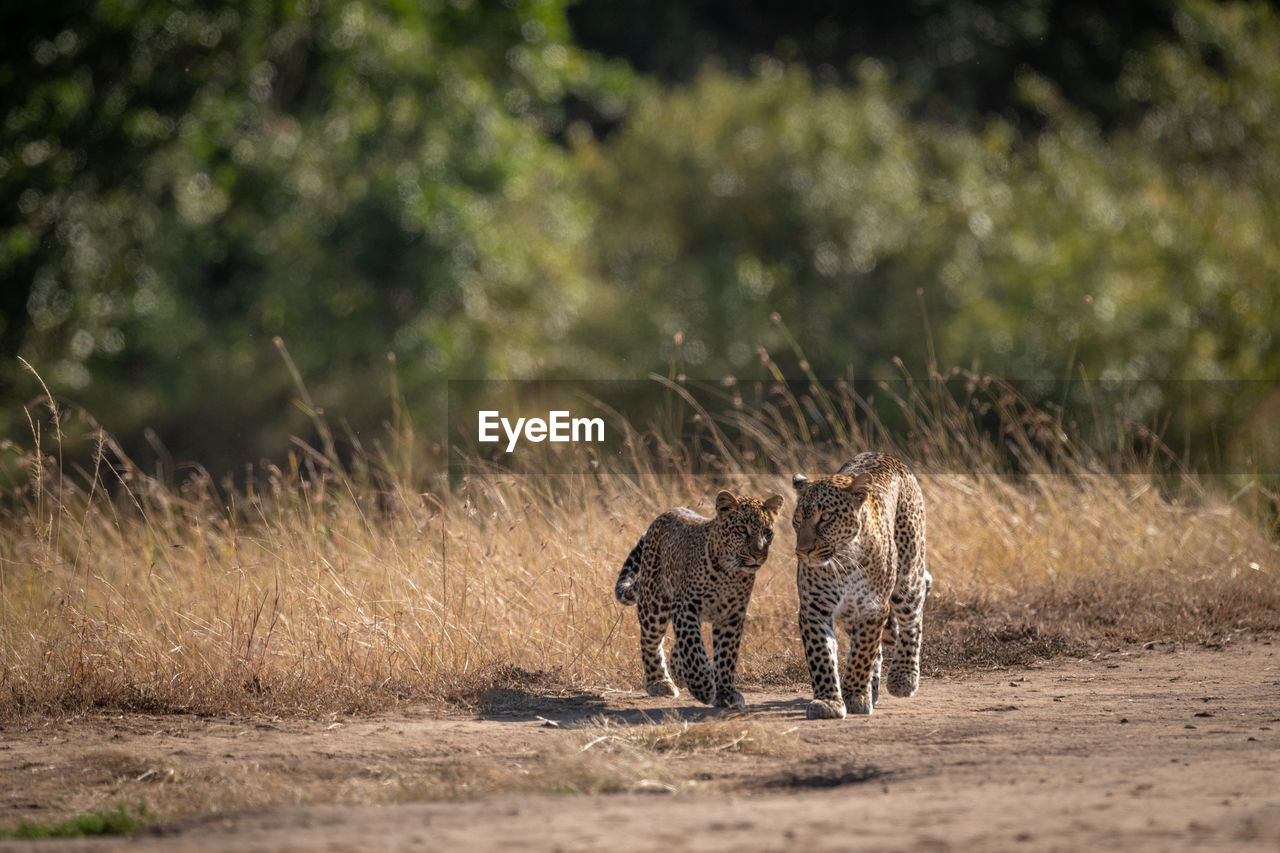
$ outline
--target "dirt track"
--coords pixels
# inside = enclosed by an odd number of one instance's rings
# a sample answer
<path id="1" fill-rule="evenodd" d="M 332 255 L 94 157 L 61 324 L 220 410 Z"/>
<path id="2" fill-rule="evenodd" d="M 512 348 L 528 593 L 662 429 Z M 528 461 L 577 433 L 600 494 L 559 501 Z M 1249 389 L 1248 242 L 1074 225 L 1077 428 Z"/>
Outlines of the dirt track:
<path id="1" fill-rule="evenodd" d="M 872 718 L 805 722 L 803 692 L 746 692 L 754 713 L 743 721 L 765 740 L 756 754 L 714 749 L 628 759 L 629 787 L 673 793 L 555 794 L 557 773 L 581 770 L 585 726 L 604 717 L 625 728 L 671 708 L 692 720 L 719 719 L 701 707 L 624 692 L 562 697 L 496 695 L 495 712 L 481 719 L 408 714 L 334 723 L 137 716 L 86 719 L 0 733 L 0 823 L 11 827 L 19 818 L 45 819 L 143 797 L 155 807 L 224 813 L 175 820 L 134 839 L 0 845 L 0 849 L 259 850 L 531 849 L 560 850 L 845 850 L 850 849 L 1067 850 L 1277 849 L 1280 845 L 1280 639 L 1246 636 L 1220 649 L 1159 646 L 1028 668 L 925 681 L 914 700 L 885 698 Z M 416 801 L 392 805 L 318 805 L 247 809 L 251 803 Z M 666 781 L 648 785 L 637 773 Z"/>

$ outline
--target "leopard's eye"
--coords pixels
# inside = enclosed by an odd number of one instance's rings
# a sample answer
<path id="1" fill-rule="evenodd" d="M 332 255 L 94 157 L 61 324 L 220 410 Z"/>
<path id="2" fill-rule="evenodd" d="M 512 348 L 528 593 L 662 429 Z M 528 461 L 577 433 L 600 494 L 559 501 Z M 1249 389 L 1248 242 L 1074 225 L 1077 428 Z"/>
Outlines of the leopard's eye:
<path id="1" fill-rule="evenodd" d="M 773 530 L 767 530 L 764 534 L 764 540 L 769 543 L 773 538 Z"/>

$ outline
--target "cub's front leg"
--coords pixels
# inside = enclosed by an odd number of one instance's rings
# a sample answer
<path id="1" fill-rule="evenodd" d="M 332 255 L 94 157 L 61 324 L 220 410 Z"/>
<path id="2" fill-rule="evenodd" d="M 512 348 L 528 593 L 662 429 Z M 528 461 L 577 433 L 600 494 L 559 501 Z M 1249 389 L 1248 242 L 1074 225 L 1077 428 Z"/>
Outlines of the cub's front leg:
<path id="1" fill-rule="evenodd" d="M 711 665 L 702 639 L 699 602 L 694 602 L 676 604 L 673 610 L 672 617 L 675 639 L 672 661 L 677 678 L 684 683 L 695 698 L 708 705 L 715 704 L 716 690 Z"/>
<path id="2" fill-rule="evenodd" d="M 735 614 L 713 624 L 712 637 L 715 668 L 715 705 L 722 707 L 746 708 L 745 698 L 736 689 L 736 671 L 742 638 L 743 618 L 742 614 Z"/>
<path id="3" fill-rule="evenodd" d="M 640 631 L 640 648 L 646 688 L 649 695 L 677 697 L 679 693 L 669 674 L 662 646 L 671 614 L 671 603 L 657 595 L 641 596 L 637 609 Z"/>

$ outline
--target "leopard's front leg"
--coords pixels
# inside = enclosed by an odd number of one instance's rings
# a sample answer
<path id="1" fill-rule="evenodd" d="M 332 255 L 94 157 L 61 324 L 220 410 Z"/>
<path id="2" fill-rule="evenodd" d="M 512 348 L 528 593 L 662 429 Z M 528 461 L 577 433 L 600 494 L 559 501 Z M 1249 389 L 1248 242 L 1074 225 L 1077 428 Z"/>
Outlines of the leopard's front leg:
<path id="1" fill-rule="evenodd" d="M 879 691 L 879 684 L 874 682 L 879 680 L 879 665 L 882 658 L 881 646 L 885 627 L 889 617 L 889 611 L 886 607 L 849 619 L 848 626 L 850 642 L 842 673 L 842 683 L 849 713 L 858 714 L 871 714 Z"/>
<path id="2" fill-rule="evenodd" d="M 711 665 L 702 638 L 699 601 L 676 604 L 673 610 L 672 619 L 675 635 L 675 642 L 672 661 L 677 677 L 685 684 L 696 699 L 708 705 L 715 704 L 716 692 Z"/>
<path id="3" fill-rule="evenodd" d="M 715 668 L 715 704 L 720 707 L 746 708 L 745 698 L 736 689 L 736 671 L 742 638 L 743 618 L 742 614 L 734 614 L 714 623 L 712 633 L 713 653 Z"/>
<path id="4" fill-rule="evenodd" d="M 845 717 L 846 711 L 837 674 L 837 657 L 838 647 L 833 625 L 833 616 L 837 603 L 836 585 L 827 573 L 820 569 L 806 568 L 803 564 L 798 567 L 797 582 L 800 602 L 799 625 L 814 696 L 807 709 L 807 719 L 837 719 Z M 821 583 L 809 575 L 811 571 L 819 572 L 827 582 Z"/>
<path id="5" fill-rule="evenodd" d="M 933 581 L 927 570 L 920 568 L 916 574 L 893 599 L 894 618 L 898 626 L 898 635 L 888 669 L 887 688 L 892 695 L 900 697 L 910 697 L 916 692 L 919 682 L 923 616 L 926 598 Z"/>
<path id="6" fill-rule="evenodd" d="M 871 673 L 871 704 L 873 708 L 878 704 L 880 693 L 882 665 L 883 659 L 883 640 L 880 650 L 878 650 L 873 663 Z"/>

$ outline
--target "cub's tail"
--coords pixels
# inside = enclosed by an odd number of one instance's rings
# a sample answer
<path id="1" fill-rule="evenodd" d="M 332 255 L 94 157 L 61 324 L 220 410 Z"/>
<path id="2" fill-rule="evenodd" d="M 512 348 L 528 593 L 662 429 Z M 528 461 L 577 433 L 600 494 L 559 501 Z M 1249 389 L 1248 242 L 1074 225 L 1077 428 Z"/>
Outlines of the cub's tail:
<path id="1" fill-rule="evenodd" d="M 642 566 L 642 550 L 644 543 L 643 537 L 632 550 L 626 559 L 619 574 L 615 589 L 615 597 L 620 604 L 627 606 L 636 604 L 638 595 L 636 585 Z"/>

